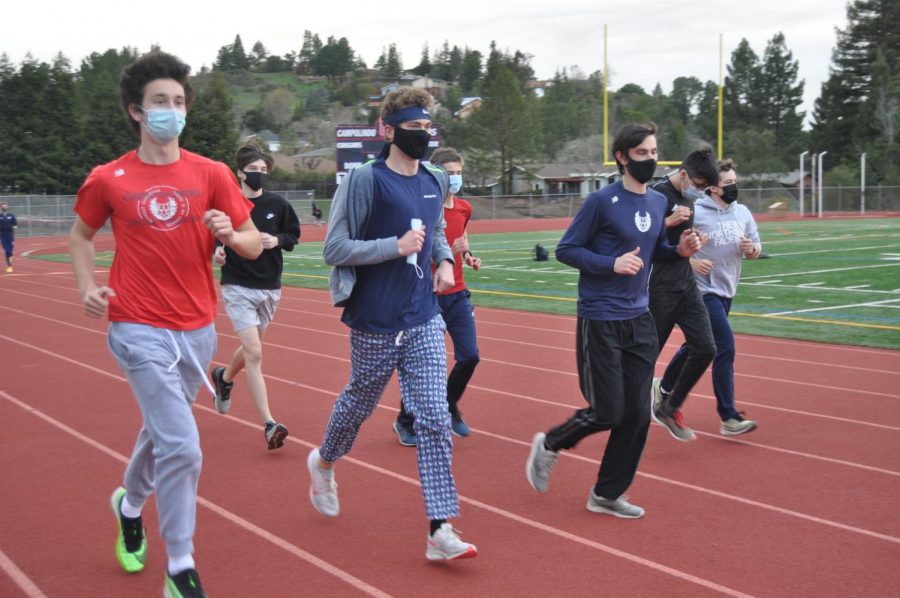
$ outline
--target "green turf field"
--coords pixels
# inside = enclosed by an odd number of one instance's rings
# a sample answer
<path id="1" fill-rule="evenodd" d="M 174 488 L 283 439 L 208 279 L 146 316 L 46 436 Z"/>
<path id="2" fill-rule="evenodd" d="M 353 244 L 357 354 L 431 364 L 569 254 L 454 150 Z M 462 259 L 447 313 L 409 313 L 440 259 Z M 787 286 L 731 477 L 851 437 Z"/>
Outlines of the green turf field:
<path id="1" fill-rule="evenodd" d="M 768 259 L 747 260 L 730 319 L 736 332 L 896 349 L 900 349 L 900 218 L 864 220 L 787 221 L 760 223 L 760 232 Z M 484 262 L 478 273 L 466 268 L 466 279 L 476 305 L 567 314 L 575 314 L 578 272 L 552 259 L 553 251 L 563 231 L 470 235 L 470 247 Z M 304 243 L 285 256 L 285 284 L 327 289 L 328 268 L 321 260 L 321 243 Z M 537 262 L 532 259 L 532 249 L 537 242 L 550 250 L 551 261 Z M 98 263 L 109 263 L 110 255 L 98 255 Z"/>

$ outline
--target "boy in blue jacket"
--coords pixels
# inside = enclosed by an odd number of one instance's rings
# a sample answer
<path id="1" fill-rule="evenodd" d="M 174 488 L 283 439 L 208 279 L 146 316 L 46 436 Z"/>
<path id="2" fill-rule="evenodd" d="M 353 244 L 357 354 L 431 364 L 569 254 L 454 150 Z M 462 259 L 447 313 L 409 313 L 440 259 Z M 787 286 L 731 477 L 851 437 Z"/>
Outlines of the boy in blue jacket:
<path id="1" fill-rule="evenodd" d="M 625 518 L 642 518 L 645 509 L 628 503 L 622 495 L 632 482 L 647 438 L 650 419 L 649 395 L 657 352 L 656 328 L 648 309 L 648 265 L 656 256 L 672 260 L 693 255 L 700 247 L 700 238 L 690 230 L 683 231 L 675 248 L 667 242 L 665 225 L 666 198 L 646 186 L 656 171 L 657 144 L 655 124 L 628 124 L 617 133 L 612 148 L 622 180 L 590 194 L 556 248 L 556 259 L 580 270 L 576 347 L 577 366 L 581 390 L 588 406 L 579 410 L 567 421 L 545 433 L 535 434 L 525 472 L 531 487 L 545 493 L 560 450 L 574 448 L 584 437 L 609 429 L 610 435 L 595 484 L 590 490 L 586 509 Z"/>

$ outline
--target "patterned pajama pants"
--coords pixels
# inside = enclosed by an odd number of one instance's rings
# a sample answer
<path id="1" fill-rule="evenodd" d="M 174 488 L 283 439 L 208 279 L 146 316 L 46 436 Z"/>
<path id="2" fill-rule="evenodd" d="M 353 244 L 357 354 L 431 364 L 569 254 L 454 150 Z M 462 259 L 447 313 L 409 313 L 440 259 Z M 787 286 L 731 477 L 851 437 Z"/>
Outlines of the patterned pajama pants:
<path id="1" fill-rule="evenodd" d="M 371 414 L 381 397 L 384 389 L 395 369 L 397 370 L 403 404 L 415 418 L 414 428 L 417 438 L 417 453 L 419 476 L 424 497 L 426 516 L 431 520 L 452 518 L 459 515 L 458 497 L 451 469 L 452 445 L 450 422 L 446 394 L 446 351 L 444 343 L 445 325 L 440 315 L 436 315 L 431 321 L 396 334 L 380 334 L 351 330 L 351 377 L 335 403 L 320 450 L 321 457 L 332 463 L 350 451 L 361 425 Z"/>

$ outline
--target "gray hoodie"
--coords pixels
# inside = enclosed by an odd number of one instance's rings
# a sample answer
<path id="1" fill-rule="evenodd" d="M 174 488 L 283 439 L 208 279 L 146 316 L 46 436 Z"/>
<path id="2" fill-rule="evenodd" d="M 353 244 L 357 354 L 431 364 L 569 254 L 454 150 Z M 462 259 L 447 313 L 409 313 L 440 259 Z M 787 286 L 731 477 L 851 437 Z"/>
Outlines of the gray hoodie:
<path id="1" fill-rule="evenodd" d="M 324 262 L 333 267 L 328 278 L 333 304 L 337 306 L 344 306 L 351 294 L 356 282 L 355 266 L 380 263 L 398 257 L 397 237 L 384 238 L 375 240 L 362 240 L 365 234 L 369 216 L 374 200 L 374 177 L 372 169 L 373 161 L 350 171 L 338 188 L 334 197 L 329 216 L 328 230 L 323 249 Z M 432 246 L 432 262 L 438 264 L 445 259 L 453 263 L 453 258 L 444 233 L 445 223 L 441 216 Z M 438 182 L 445 198 L 449 185 L 448 176 L 442 168 L 421 162 L 420 167 L 425 168 Z"/>
<path id="2" fill-rule="evenodd" d="M 708 259 L 716 263 L 708 276 L 694 272 L 694 276 L 702 294 L 713 294 L 728 298 L 734 297 L 740 276 L 742 264 L 742 256 L 739 245 L 741 236 L 745 236 L 761 247 L 757 226 L 751 213 L 747 207 L 737 202 L 733 203 L 725 209 L 720 208 L 713 198 L 706 196 L 695 203 L 694 228 L 709 235 L 710 240 L 694 257 L 694 259 Z"/>

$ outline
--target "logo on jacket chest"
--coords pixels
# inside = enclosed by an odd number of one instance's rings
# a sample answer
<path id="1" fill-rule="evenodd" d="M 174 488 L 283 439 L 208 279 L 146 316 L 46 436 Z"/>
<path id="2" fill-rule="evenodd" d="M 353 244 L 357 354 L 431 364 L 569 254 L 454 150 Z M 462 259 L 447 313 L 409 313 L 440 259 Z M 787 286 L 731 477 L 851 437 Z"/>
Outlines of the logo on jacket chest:
<path id="1" fill-rule="evenodd" d="M 640 232 L 645 233 L 649 231 L 651 227 L 652 223 L 651 216 L 649 212 L 644 212 L 643 215 L 640 211 L 636 211 L 634 217 L 635 226 Z"/>
<path id="2" fill-rule="evenodd" d="M 138 202 L 137 207 L 139 217 L 142 222 L 157 230 L 168 231 L 178 228 L 189 213 L 190 205 L 188 201 L 176 188 L 167 186 L 157 186 L 146 190 Z"/>

